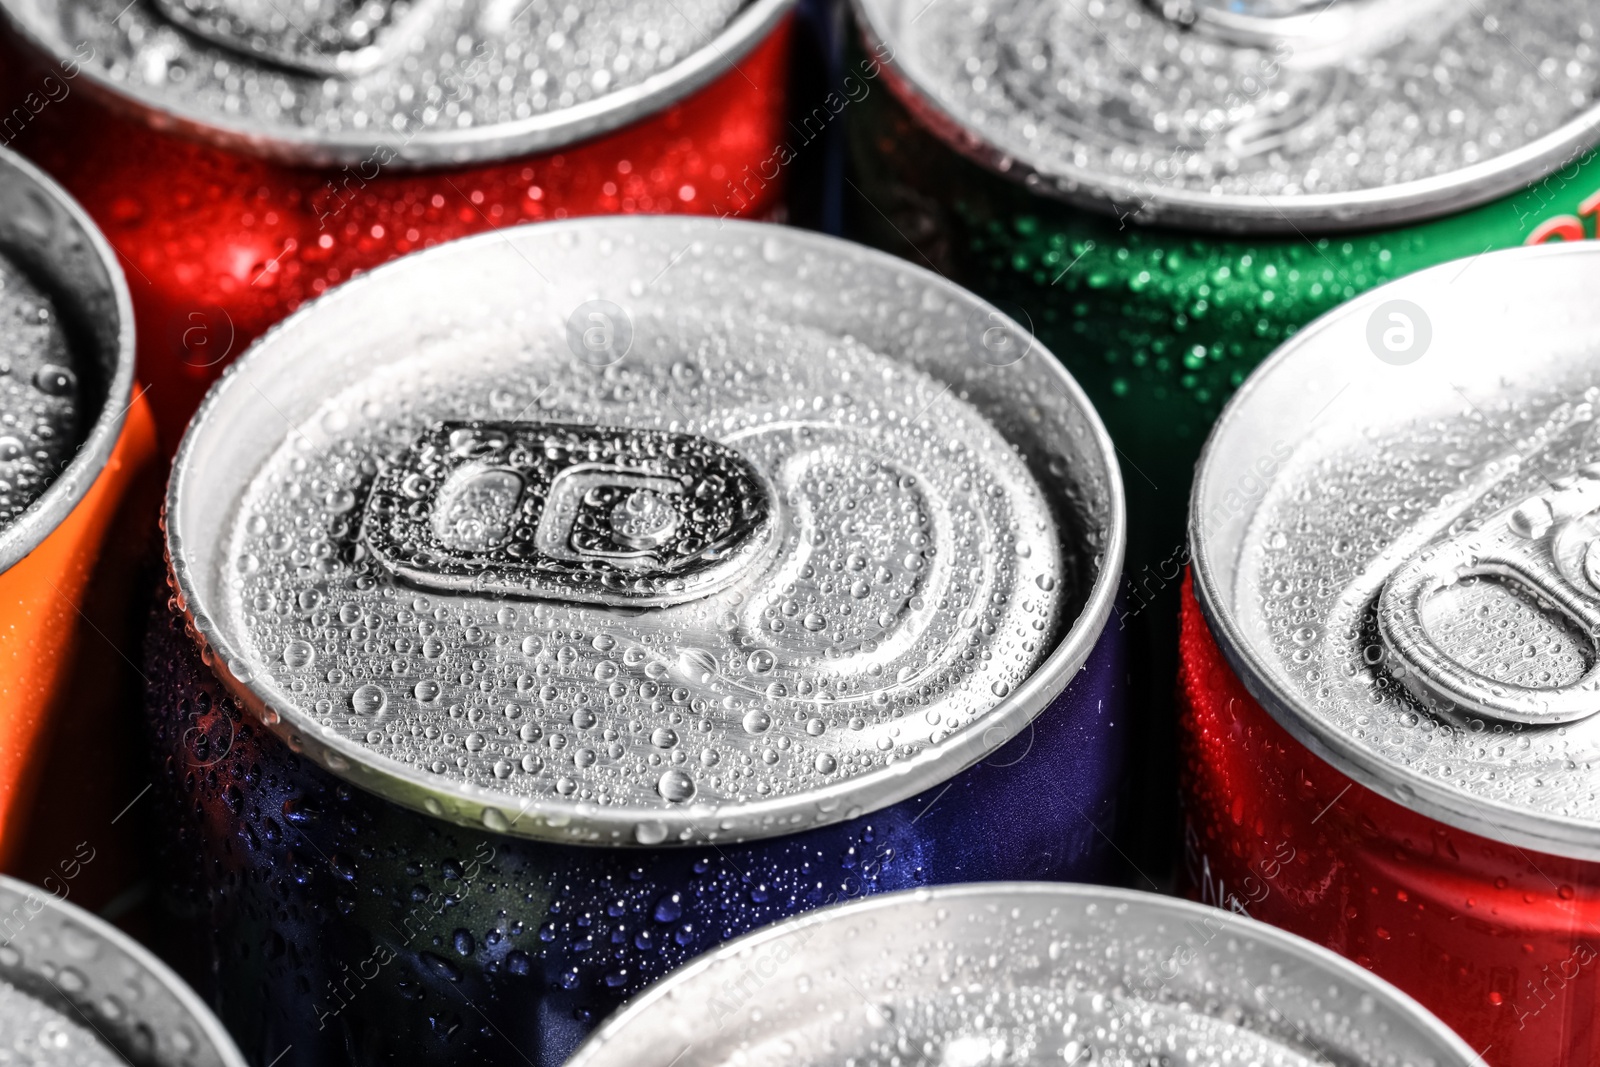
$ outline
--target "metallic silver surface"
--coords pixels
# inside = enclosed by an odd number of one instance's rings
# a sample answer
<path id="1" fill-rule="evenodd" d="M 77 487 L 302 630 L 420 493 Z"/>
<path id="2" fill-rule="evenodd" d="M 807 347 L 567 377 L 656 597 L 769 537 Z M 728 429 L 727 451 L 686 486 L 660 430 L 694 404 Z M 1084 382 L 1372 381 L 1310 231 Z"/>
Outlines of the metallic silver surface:
<path id="1" fill-rule="evenodd" d="M 1250 691 L 1300 741 L 1358 781 L 1411 809 L 1485 837 L 1558 855 L 1600 859 L 1600 727 L 1588 686 L 1597 651 L 1587 564 L 1596 529 L 1588 467 L 1599 459 L 1600 311 L 1589 295 L 1600 280 L 1600 246 L 1575 243 L 1499 252 L 1419 272 L 1348 303 L 1297 334 L 1246 381 L 1215 428 L 1197 470 L 1189 520 L 1196 593 L 1218 643 Z M 1379 339 L 1398 317 L 1420 342 L 1400 361 Z"/>
<path id="2" fill-rule="evenodd" d="M 72 345 L 77 386 L 77 420 L 88 429 L 69 464 L 16 520 L 0 529 L 0 570 L 8 569 L 34 550 L 81 501 L 110 458 L 131 401 L 134 369 L 134 332 L 130 296 L 113 252 L 83 211 L 60 187 L 23 158 L 0 148 L 0 252 L 49 297 Z"/>
<path id="3" fill-rule="evenodd" d="M 664 5 L 645 0 L 592 0 L 580 6 L 557 0 L 367 0 L 357 11 L 352 0 L 307 0 L 288 6 L 265 0 L 138 0 L 130 5 L 104 0 L 0 0 L 0 10 L 20 34 L 110 102 L 159 128 L 286 162 L 320 165 L 358 164 L 401 167 L 487 162 L 566 146 L 658 112 L 730 70 L 787 15 L 795 0 L 686 0 Z M 360 13 L 375 5 L 389 22 L 377 29 Z"/>
<path id="4" fill-rule="evenodd" d="M 366 503 L 361 541 L 380 563 L 415 586 L 442 591 L 626 606 L 666 606 L 695 600 L 726 588 L 777 550 L 772 488 L 767 478 L 733 449 L 700 436 L 634 428 L 518 421 L 510 422 L 444 422 L 428 428 L 405 454 L 384 466 Z"/>
<path id="5" fill-rule="evenodd" d="M 19 880 L 0 874 L 0 1041 L 0 1056 L 10 1050 L 21 1056 L 20 1063 L 132 1063 L 147 1067 L 245 1067 L 245 1059 L 199 998 L 154 955 L 117 929 L 80 908 Z M 42 1037 L 57 1049 L 79 1039 L 72 1060 L 55 1059 L 35 1039 Z M 100 1043 L 87 1045 L 86 1027 Z"/>
<path id="6" fill-rule="evenodd" d="M 887 82 L 920 120 L 962 153 L 1042 194 L 1132 219 L 1223 231 L 1291 234 L 1391 225 L 1442 215 L 1504 195 L 1571 163 L 1600 138 L 1600 66 L 1588 40 L 1598 28 L 1595 9 L 1580 0 L 1441 0 L 1303 5 L 1097 1 L 989 0 L 974 4 L 928 4 L 920 0 L 852 0 L 870 49 L 894 55 Z"/>
<path id="7" fill-rule="evenodd" d="M 273 0 L 151 0 L 157 10 L 187 31 L 264 63 L 281 65 L 315 75 L 358 75 L 398 59 L 426 25 L 441 0 L 312 0 L 285 5 L 299 17 L 293 19 Z"/>
<path id="8" fill-rule="evenodd" d="M 689 844 L 772 836 L 853 817 L 912 795 L 975 763 L 1039 713 L 1082 665 L 1106 620 L 1124 545 L 1121 489 L 1105 430 L 1061 365 L 995 309 L 932 275 L 874 251 L 780 227 L 646 217 L 545 224 L 445 245 L 367 274 L 304 309 L 262 340 L 212 392 L 184 440 L 169 493 L 166 530 L 177 590 L 225 683 L 290 743 L 354 783 L 441 817 L 535 838 L 610 844 Z M 504 596 L 515 569 L 491 567 L 465 589 L 421 588 L 358 538 L 368 485 L 404 485 L 414 469 L 418 439 L 449 441 L 451 424 L 584 424 L 595 436 L 576 451 L 669 446 L 691 467 L 718 455 L 724 486 L 706 478 L 677 521 L 714 525 L 712 512 L 739 504 L 755 522 L 708 593 L 657 607 Z M 470 551 L 512 529 L 534 450 L 500 467 L 444 528 Z M 669 530 L 667 485 L 619 515 L 608 484 L 585 487 L 586 524 L 648 541 Z M 627 355 L 605 366 L 567 336 L 573 311 L 603 302 L 632 332 Z M 496 432 L 539 446 L 553 471 L 576 453 L 537 429 Z M 735 485 L 741 463 L 769 488 L 771 536 L 762 535 L 760 497 Z M 434 525 L 434 503 L 418 483 L 413 524 Z M 573 542 L 533 537 L 541 552 Z M 573 563 L 546 556 L 546 576 Z"/>
<path id="9" fill-rule="evenodd" d="M 1523 685 L 1481 673 L 1446 652 L 1431 628 L 1427 608 L 1438 596 L 1483 577 L 1500 578 L 1532 594 L 1591 643 L 1600 646 L 1600 598 L 1596 597 L 1600 562 L 1600 465 L 1597 461 L 1558 489 L 1548 488 L 1497 513 L 1470 530 L 1420 551 L 1402 564 L 1386 582 L 1377 605 L 1378 622 L 1386 645 L 1397 658 L 1395 673 L 1425 697 L 1440 702 L 1443 707 L 1512 722 L 1543 724 L 1577 721 L 1600 712 L 1600 660 L 1576 679 L 1553 685 Z"/>
<path id="10" fill-rule="evenodd" d="M 1468 1046 L 1413 1000 L 1365 970 L 1309 942 L 1238 914 L 1143 892 L 1041 883 L 995 883 L 951 886 L 878 896 L 787 920 L 716 949 L 662 980 L 606 1022 L 569 1062 L 570 1067 L 805 1067 L 846 1063 L 861 1067 L 919 1064 L 978 1067 L 996 1064 L 1253 1064 L 1292 1067 L 1334 1063 L 1365 1067 L 1464 1067 L 1481 1062 Z"/>

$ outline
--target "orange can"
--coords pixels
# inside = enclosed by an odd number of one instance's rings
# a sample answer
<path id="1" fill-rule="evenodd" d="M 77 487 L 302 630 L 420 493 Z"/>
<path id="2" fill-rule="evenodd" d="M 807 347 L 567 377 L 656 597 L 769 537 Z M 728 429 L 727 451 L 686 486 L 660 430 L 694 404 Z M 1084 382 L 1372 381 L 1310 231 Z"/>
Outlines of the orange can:
<path id="1" fill-rule="evenodd" d="M 149 556 L 159 469 L 153 419 L 134 381 L 134 325 L 128 288 L 110 245 L 62 189 L 17 155 L 0 149 L 0 870 L 25 876 L 53 893 L 97 908 L 118 890 L 141 846 L 122 810 L 136 801 L 143 769 L 130 760 L 138 674 L 128 650 L 136 647 L 139 574 Z"/>

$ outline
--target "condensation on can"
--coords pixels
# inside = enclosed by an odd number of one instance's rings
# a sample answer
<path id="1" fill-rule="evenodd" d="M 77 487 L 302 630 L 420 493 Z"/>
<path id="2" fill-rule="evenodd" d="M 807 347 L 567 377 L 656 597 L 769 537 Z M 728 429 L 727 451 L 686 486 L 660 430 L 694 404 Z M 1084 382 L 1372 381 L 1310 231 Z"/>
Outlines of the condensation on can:
<path id="1" fill-rule="evenodd" d="M 1109 878 L 1124 734 L 1122 638 L 1106 625 L 1123 545 L 1120 489 L 1109 444 L 1077 386 L 1015 323 L 952 285 L 875 252 L 769 225 L 651 218 L 540 226 L 452 245 L 378 270 L 284 323 L 208 398 L 180 452 L 166 514 L 177 611 L 156 624 L 146 662 L 184 952 L 254 1057 L 268 1059 L 291 1043 L 308 1064 L 361 1054 L 558 1064 L 601 1015 L 688 957 L 781 916 L 866 893 L 976 877 Z"/>
<path id="2" fill-rule="evenodd" d="M 0 867 L 40 878 L 61 873 L 56 864 L 76 865 L 77 843 L 90 836 L 107 858 L 78 888 L 101 903 L 136 879 L 127 865 L 136 849 L 107 829 L 107 822 L 139 789 L 125 765 L 126 744 L 115 743 L 135 699 L 131 660 L 94 672 L 83 668 L 89 660 L 134 647 L 131 587 L 117 570 L 139 546 L 153 543 L 156 503 L 154 435 L 148 410 L 134 393 L 132 317 L 126 286 L 112 251 L 79 208 L 61 189 L 19 156 L 0 151 L 0 257 L 11 275 L 5 296 L 9 315 L 5 397 L 0 409 L 0 478 L 6 483 L 7 520 L 0 532 L 0 600 L 8 623 L 0 640 L 0 698 L 5 708 L 0 734 Z M 111 535 L 118 526 L 133 530 L 115 545 Z M 150 538 L 137 535 L 141 523 L 151 526 Z"/>
<path id="3" fill-rule="evenodd" d="M 217 29 L 226 5 L 191 0 L 98 10 L 94 0 L 54 6 L 5 3 L 0 40 L 0 91 L 25 105 L 5 119 L 7 139 L 55 175 L 86 207 L 129 264 L 138 316 L 141 366 L 166 449 L 173 450 L 209 383 L 259 335 L 308 299 L 400 254 L 466 235 L 525 222 L 612 213 L 685 213 L 780 218 L 785 171 L 774 162 L 784 134 L 792 0 L 699 0 L 689 11 L 616 2 L 608 13 L 542 4 L 459 7 L 430 0 L 388 0 L 362 8 L 421 15 L 395 18 L 387 52 L 371 42 L 324 71 L 325 58 L 277 56 L 274 43 L 301 41 L 303 33 Z"/>
<path id="4" fill-rule="evenodd" d="M 1426 152 L 1407 183 L 1321 192 L 1235 188 L 1224 196 L 1168 180 L 1134 149 L 1139 120 L 1154 130 L 1149 105 L 1168 91 L 1195 94 L 1192 114 L 1168 113 L 1153 160 L 1162 166 L 1202 161 L 1222 175 L 1236 146 L 1252 145 L 1250 181 L 1300 176 L 1301 154 L 1351 142 L 1294 113 L 1288 126 L 1250 110 L 1280 87 L 1341 68 L 1324 49 L 1311 73 L 1289 71 L 1276 46 L 1231 44 L 1207 30 L 1173 31 L 1157 55 L 1146 56 L 1118 34 L 1147 42 L 1164 9 L 1217 16 L 1227 5 L 1114 2 L 1094 6 L 1007 0 L 971 24 L 1015 56 L 1011 70 L 987 53 L 926 55 L 917 45 L 942 12 L 947 24 L 963 23 L 960 7 L 929 9 L 909 0 L 854 0 L 857 54 L 884 61 L 882 83 L 849 112 L 850 157 L 856 188 L 845 232 L 933 268 L 1006 309 L 1063 359 L 1101 412 L 1122 459 L 1129 500 L 1129 559 L 1118 622 L 1131 631 L 1143 662 L 1137 705 L 1162 710 L 1140 729 L 1152 739 L 1151 777 L 1136 792 L 1151 806 L 1127 847 L 1143 867 L 1159 875 L 1169 863 L 1177 816 L 1159 803 L 1174 769 L 1169 720 L 1179 583 L 1189 561 L 1181 502 L 1206 435 L 1227 400 L 1257 364 L 1304 325 L 1362 292 L 1418 269 L 1502 247 L 1593 236 L 1600 183 L 1594 148 L 1599 117 L 1584 37 L 1593 14 L 1576 3 L 1408 6 L 1449 32 L 1453 60 L 1496 52 L 1480 71 L 1432 86 L 1432 64 L 1413 66 L 1434 112 L 1405 111 L 1411 95 L 1392 85 L 1357 99 L 1354 69 L 1313 96 L 1285 94 L 1289 111 L 1340 102 L 1375 134 L 1408 129 L 1454 145 L 1455 165 L 1428 177 Z M 1514 70 L 1546 92 L 1572 92 L 1533 112 L 1513 151 L 1480 147 L 1477 159 L 1461 158 L 1458 130 L 1522 97 L 1485 72 Z M 1007 115 L 987 114 L 951 95 L 955 77 L 1009 96 Z M 1027 21 L 1105 19 L 1104 32 L 1052 36 Z M 1341 0 L 1311 15 L 1311 26 L 1334 30 L 1342 7 L 1361 20 L 1373 11 Z M 1090 108 L 1103 94 L 1149 95 L 1097 118 Z M 1355 174 L 1385 157 L 1367 137 L 1349 165 Z M 1099 70 L 1149 60 L 1156 79 Z M 1559 81 L 1542 82 L 1526 55 L 1560 66 Z M 1204 53 L 1216 83 L 1183 73 Z M 1272 147 L 1286 130 L 1306 133 L 1305 146 Z M 1052 86 L 1038 70 L 1075 82 L 1073 98 Z M 1179 128 L 1197 122 L 1215 124 L 1187 140 Z M 1072 147 L 1094 152 L 1074 163 Z M 1029 108 L 1042 116 L 1030 132 Z"/>
<path id="5" fill-rule="evenodd" d="M 916 1049 L 925 1063 L 982 1064 L 1026 1049 L 1031 1063 L 1149 1062 L 1150 1049 L 1179 1050 L 1195 1062 L 1252 1062 L 1297 1067 L 1326 1062 L 1460 1065 L 1478 1062 L 1471 1049 L 1417 1004 L 1351 963 L 1264 924 L 1145 892 L 1014 882 L 944 886 L 866 900 L 785 921 L 708 954 L 637 999 L 607 1022 L 571 1061 L 573 1067 L 625 1067 L 675 1052 L 685 1067 L 712 1067 L 750 1056 L 749 1049 L 826 1048 L 836 1062 L 876 1066 L 901 1062 L 906 1048 Z M 756 1053 L 752 1064 L 785 1063 Z"/>
<path id="6" fill-rule="evenodd" d="M 1600 273 L 1600 252 L 1589 244 L 1503 251 L 1430 269 L 1390 284 L 1315 322 L 1262 366 L 1227 408 L 1202 458 L 1192 502 L 1193 595 L 1184 595 L 1181 684 L 1187 824 L 1183 875 L 1191 895 L 1309 936 L 1383 975 L 1435 1011 L 1493 1064 L 1587 1063 L 1600 991 L 1593 966 L 1600 891 L 1600 817 L 1592 798 L 1592 641 L 1583 623 L 1600 601 L 1586 562 L 1600 501 L 1593 433 L 1594 376 L 1588 290 Z M 1517 351 L 1517 374 L 1506 374 L 1504 352 Z"/>
<path id="7" fill-rule="evenodd" d="M 108 1067 L 131 1062 L 154 1067 L 245 1067 L 245 1059 L 216 1018 L 183 982 L 143 946 L 96 916 L 64 899 L 64 894 L 0 874 L 0 914 L 6 940 L 0 948 L 0 1027 L 10 1048 L 40 1067 Z"/>

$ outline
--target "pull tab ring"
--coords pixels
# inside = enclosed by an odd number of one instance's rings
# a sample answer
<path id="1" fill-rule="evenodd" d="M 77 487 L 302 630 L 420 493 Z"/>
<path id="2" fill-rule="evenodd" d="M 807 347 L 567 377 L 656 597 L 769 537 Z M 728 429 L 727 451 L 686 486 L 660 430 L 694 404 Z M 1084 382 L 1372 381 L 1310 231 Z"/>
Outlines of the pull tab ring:
<path id="1" fill-rule="evenodd" d="M 1378 600 L 1377 618 L 1384 645 L 1403 667 L 1400 679 L 1425 700 L 1497 720 L 1527 724 L 1556 724 L 1577 721 L 1600 712 L 1600 543 L 1600 471 L 1590 468 L 1554 492 L 1533 496 L 1493 515 L 1479 527 L 1447 541 L 1428 546 L 1401 565 L 1388 579 Z M 1526 686 L 1490 677 L 1467 666 L 1441 648 L 1427 626 L 1424 609 L 1431 597 L 1474 577 L 1495 577 L 1518 584 L 1549 604 L 1588 640 L 1591 664 L 1578 680 L 1552 687 Z"/>

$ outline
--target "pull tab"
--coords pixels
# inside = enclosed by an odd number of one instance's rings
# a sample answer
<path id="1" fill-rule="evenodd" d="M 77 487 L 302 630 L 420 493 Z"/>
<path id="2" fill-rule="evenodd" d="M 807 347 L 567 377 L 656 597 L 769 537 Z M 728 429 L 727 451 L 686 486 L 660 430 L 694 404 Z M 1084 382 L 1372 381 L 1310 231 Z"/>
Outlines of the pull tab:
<path id="1" fill-rule="evenodd" d="M 1480 527 L 1447 541 L 1430 545 L 1400 566 L 1387 581 L 1378 600 L 1378 623 L 1385 645 L 1404 667 L 1400 678 L 1422 698 L 1498 720 L 1531 724 L 1556 724 L 1582 719 L 1600 712 L 1600 464 L 1558 483 L 1555 491 L 1531 497 L 1490 517 Z M 1426 623 L 1425 607 L 1434 596 L 1465 580 L 1483 576 L 1514 582 L 1549 607 L 1586 640 L 1587 666 L 1576 680 L 1547 687 L 1525 686 L 1487 676 L 1468 667 L 1442 649 Z"/>
<path id="2" fill-rule="evenodd" d="M 1462 14 L 1469 6 L 1460 0 L 1147 0 L 1166 19 L 1236 46 L 1281 51 L 1286 65 L 1303 69 L 1339 64 L 1358 56 L 1378 52 L 1415 30 L 1435 34 L 1440 16 Z"/>
<path id="3" fill-rule="evenodd" d="M 173 22 L 199 37 L 262 61 L 318 76 L 363 74 L 398 57 L 438 0 L 153 0 L 157 9 Z"/>
<path id="4" fill-rule="evenodd" d="M 380 470 L 365 508 L 360 536 L 377 561 L 411 584 L 440 591 L 552 599 L 621 606 L 664 606 L 702 598 L 724 588 L 775 548 L 772 488 L 745 458 L 724 444 L 696 435 L 633 428 L 523 422 L 446 421 L 427 428 L 401 458 Z"/>

